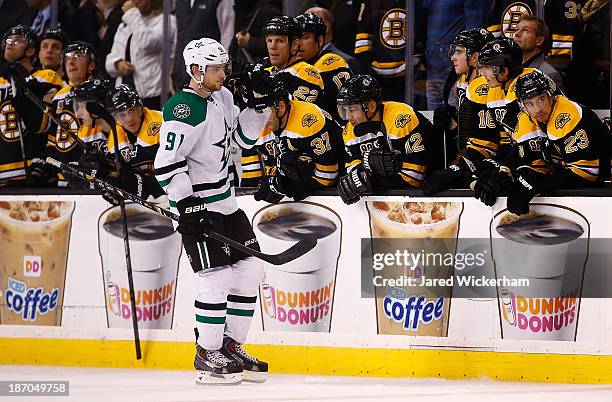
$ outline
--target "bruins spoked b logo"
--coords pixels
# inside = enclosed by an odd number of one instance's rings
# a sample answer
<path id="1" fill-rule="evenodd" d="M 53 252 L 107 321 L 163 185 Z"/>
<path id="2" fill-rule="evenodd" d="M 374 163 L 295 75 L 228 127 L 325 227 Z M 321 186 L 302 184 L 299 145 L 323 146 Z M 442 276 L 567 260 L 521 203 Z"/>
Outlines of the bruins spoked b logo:
<path id="1" fill-rule="evenodd" d="M 520 2 L 515 2 L 506 8 L 502 16 L 502 29 L 503 35 L 509 38 L 513 38 L 514 35 L 517 31 L 517 26 L 520 19 L 523 14 L 530 15 L 534 14 L 531 9 L 526 3 Z"/>
<path id="2" fill-rule="evenodd" d="M 381 21 L 380 30 L 380 42 L 386 47 L 392 49 L 400 49 L 405 47 L 406 43 L 406 13 L 404 9 L 394 8 L 386 12 Z"/>

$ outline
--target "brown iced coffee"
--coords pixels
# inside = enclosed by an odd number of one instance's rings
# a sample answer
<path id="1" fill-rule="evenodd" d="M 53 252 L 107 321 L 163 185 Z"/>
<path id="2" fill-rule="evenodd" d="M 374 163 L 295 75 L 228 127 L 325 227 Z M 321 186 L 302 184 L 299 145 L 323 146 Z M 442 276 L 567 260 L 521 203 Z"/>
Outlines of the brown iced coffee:
<path id="1" fill-rule="evenodd" d="M 398 251 L 406 251 L 413 257 L 421 258 L 418 262 L 413 259 L 414 264 L 401 264 L 387 265 L 380 270 L 375 270 L 374 275 L 380 277 L 375 283 L 375 293 L 378 334 L 418 335 L 423 336 L 447 336 L 452 286 L 438 284 L 431 286 L 423 284 L 423 278 L 437 280 L 447 280 L 452 277 L 454 267 L 444 264 L 441 258 L 436 258 L 456 251 L 457 237 L 459 226 L 459 219 L 463 208 L 462 203 L 446 202 L 389 202 L 375 201 L 366 203 L 369 214 L 371 234 L 373 241 L 373 254 L 394 254 Z M 397 280 L 402 278 L 411 283 L 399 285 L 389 284 L 388 280 Z"/>
<path id="2" fill-rule="evenodd" d="M 71 219 L 75 202 L 42 201 L 26 201 L 12 202 L 0 201 L 0 266 L 2 297 L 0 305 L 0 324 L 60 326 L 61 320 L 71 223 Z"/>

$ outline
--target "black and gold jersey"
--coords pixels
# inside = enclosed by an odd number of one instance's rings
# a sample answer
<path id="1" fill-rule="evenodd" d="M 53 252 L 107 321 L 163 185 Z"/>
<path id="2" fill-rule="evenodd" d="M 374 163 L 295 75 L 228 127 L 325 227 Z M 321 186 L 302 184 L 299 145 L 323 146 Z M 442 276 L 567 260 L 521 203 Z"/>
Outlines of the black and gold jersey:
<path id="1" fill-rule="evenodd" d="M 498 0 L 494 2 L 493 9 L 490 15 L 487 30 L 491 32 L 495 37 L 501 37 L 502 35 L 512 39 L 517 30 L 517 26 L 520 18 L 523 14 L 532 15 L 536 15 L 536 7 L 535 0 L 522 0 L 518 1 L 514 0 Z"/>
<path id="2" fill-rule="evenodd" d="M 359 4 L 360 8 L 357 23 L 357 31 L 355 41 L 355 56 L 365 65 L 370 65 L 373 70 L 381 79 L 405 76 L 406 19 L 405 1 L 394 0 L 366 1 L 361 0 Z"/>
<path id="3" fill-rule="evenodd" d="M 47 154 L 56 159 L 66 163 L 73 161 L 77 161 L 82 154 L 82 151 L 72 136 L 56 125 L 54 123 L 48 135 L 47 148 Z M 76 116 L 73 103 L 74 99 L 73 86 L 67 85 L 56 93 L 52 100 L 52 111 L 56 116 L 73 135 L 77 135 L 80 125 L 80 123 Z"/>
<path id="4" fill-rule="evenodd" d="M 549 29 L 552 39 L 552 47 L 546 60 L 553 65 L 556 69 L 562 69 L 566 68 L 572 58 L 574 37 L 581 33 L 582 25 L 579 18 L 581 9 L 586 0 L 547 0 L 544 9 L 544 18 Z"/>
<path id="5" fill-rule="evenodd" d="M 134 134 L 126 130 L 118 123 L 116 127 L 120 153 L 123 161 L 140 172 L 153 174 L 153 164 L 159 145 L 159 133 L 162 121 L 162 112 L 151 110 L 145 107 L 143 109 L 143 120 L 140 131 Z M 114 154 L 115 150 L 114 137 L 109 135 L 107 145 L 109 154 Z"/>
<path id="6" fill-rule="evenodd" d="M 42 158 L 44 154 L 44 146 L 46 139 L 46 132 L 50 126 L 48 117 L 22 94 L 16 96 L 13 92 L 10 80 L 0 76 L 0 186 L 25 180 L 26 174 L 24 167 L 24 154 L 25 156 L 25 165 L 29 166 L 34 158 Z M 63 83 L 58 74 L 50 70 L 37 70 L 26 78 L 26 86 L 40 99 L 53 89 L 59 89 Z"/>
<path id="7" fill-rule="evenodd" d="M 387 177 L 373 176 L 373 183 L 376 190 L 411 187 L 416 188 L 422 187 L 423 181 L 430 172 L 438 168 L 443 158 L 439 145 L 436 140 L 433 126 L 428 119 L 408 105 L 400 102 L 383 102 L 382 107 L 382 119 L 379 129 L 363 131 L 349 123 L 346 126 L 343 133 L 344 142 L 348 156 L 346 166 L 348 171 L 363 163 L 363 156 L 364 152 L 377 148 L 388 150 L 391 149 L 401 151 L 402 157 L 402 166 L 400 172 L 394 177 Z"/>
<path id="8" fill-rule="evenodd" d="M 288 91 L 296 98 L 302 101 L 316 104 L 322 107 L 323 103 L 324 83 L 322 78 L 317 69 L 303 60 L 299 60 L 281 70 L 277 70 L 273 67 L 265 68 L 270 71 L 275 75 L 279 77 L 285 85 Z"/>
<path id="9" fill-rule="evenodd" d="M 455 85 L 456 87 L 456 91 L 458 102 L 459 107 L 465 98 L 469 83 L 467 80 L 467 75 L 465 74 L 461 74 L 458 78 Z"/>
<path id="10" fill-rule="evenodd" d="M 516 129 L 513 133 L 513 156 L 505 162 L 511 161 L 512 166 L 507 166 L 519 173 L 525 169 L 531 170 L 541 174 L 548 175 L 552 173 L 552 164 L 551 157 L 545 153 L 546 142 L 546 134 L 532 118 L 528 114 L 521 112 L 519 114 Z"/>
<path id="11" fill-rule="evenodd" d="M 263 160 L 265 167 L 266 174 L 271 175 L 276 174 L 276 159 L 282 149 L 286 151 L 299 151 L 313 159 L 314 165 L 314 172 L 310 179 L 305 182 L 292 184 L 311 191 L 335 185 L 341 166 L 343 150 L 340 127 L 332 120 L 330 115 L 315 105 L 295 99 L 290 102 L 291 107 L 285 128 L 278 132 L 273 132 L 267 124 L 260 133 L 255 145 Z M 250 179 L 257 181 L 262 177 L 262 171 L 258 156 L 254 156 L 252 163 L 256 163 L 258 168 L 243 170 L 243 181 L 247 172 Z"/>
<path id="12" fill-rule="evenodd" d="M 342 85 L 352 76 L 352 72 L 346 60 L 339 55 L 328 50 L 324 50 L 313 64 L 322 77 L 324 83 L 323 102 L 323 109 L 330 113 L 335 120 L 341 122 L 336 105 L 338 92 Z"/>

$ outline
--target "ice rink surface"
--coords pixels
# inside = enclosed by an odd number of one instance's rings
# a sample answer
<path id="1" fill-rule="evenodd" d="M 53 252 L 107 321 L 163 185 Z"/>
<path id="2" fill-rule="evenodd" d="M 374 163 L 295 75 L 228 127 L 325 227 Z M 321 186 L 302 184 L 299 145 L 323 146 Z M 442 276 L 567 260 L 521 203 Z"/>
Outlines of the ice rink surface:
<path id="1" fill-rule="evenodd" d="M 70 381 L 70 397 L 0 397 L 0 401 L 107 401 L 170 401 L 174 402 L 191 401 L 388 401 L 406 401 L 410 402 L 431 401 L 473 402 L 480 401 L 492 402 L 503 401 L 529 402 L 533 401 L 612 402 L 612 385 L 587 385 L 495 382 L 484 379 L 479 380 L 403 379 L 392 379 L 353 377 L 331 377 L 288 375 L 271 375 L 265 384 L 242 384 L 235 386 L 205 386 L 195 384 L 195 371 L 175 371 L 128 369 L 114 369 L 32 366 L 0 366 L 0 381 Z"/>

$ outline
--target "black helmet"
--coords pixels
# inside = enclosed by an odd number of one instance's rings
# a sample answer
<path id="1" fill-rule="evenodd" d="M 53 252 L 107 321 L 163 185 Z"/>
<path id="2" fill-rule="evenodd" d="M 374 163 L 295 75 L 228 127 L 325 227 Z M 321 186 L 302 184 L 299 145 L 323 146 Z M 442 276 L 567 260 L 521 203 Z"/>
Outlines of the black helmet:
<path id="1" fill-rule="evenodd" d="M 65 58 L 67 54 L 74 52 L 81 52 L 88 56 L 90 60 L 95 62 L 95 54 L 93 46 L 87 42 L 81 41 L 75 41 L 66 46 L 63 53 L 63 58 Z"/>
<path id="2" fill-rule="evenodd" d="M 25 37 L 27 41 L 27 48 L 37 47 L 38 43 L 38 37 L 34 31 L 29 27 L 22 25 L 18 25 L 11 28 L 5 32 L 2 38 L 2 49 L 4 49 L 7 40 L 9 36 L 15 35 L 19 35 Z"/>
<path id="3" fill-rule="evenodd" d="M 505 67 L 512 71 L 522 66 L 522 51 L 519 46 L 514 40 L 505 37 L 496 39 L 485 44 L 482 48 L 479 55 L 479 64 L 483 66 L 494 67 Z"/>
<path id="4" fill-rule="evenodd" d="M 41 43 L 43 39 L 54 39 L 59 41 L 62 43 L 62 47 L 66 47 L 67 44 L 68 46 L 68 37 L 66 33 L 62 30 L 57 28 L 50 28 L 45 30 L 43 34 L 41 35 L 40 39 Z"/>
<path id="5" fill-rule="evenodd" d="M 118 112 L 134 106 L 142 106 L 142 102 L 137 92 L 128 84 L 122 84 L 120 86 L 110 90 L 106 98 L 106 108 L 112 113 Z"/>
<path id="6" fill-rule="evenodd" d="M 361 104 L 367 112 L 367 102 L 373 98 L 378 104 L 382 101 L 382 91 L 379 82 L 372 75 L 355 75 L 344 83 L 338 92 L 337 97 L 337 104 L 344 106 L 354 104 Z"/>
<path id="7" fill-rule="evenodd" d="M 86 101 L 104 102 L 109 92 L 112 88 L 109 81 L 104 78 L 99 77 L 91 79 L 85 81 L 79 85 L 74 89 L 74 95 L 75 100 Z"/>
<path id="8" fill-rule="evenodd" d="M 326 35 L 327 28 L 322 19 L 317 15 L 313 13 L 306 13 L 296 17 L 301 29 L 302 33 L 314 33 L 316 38 L 317 37 Z"/>
<path id="9" fill-rule="evenodd" d="M 280 35 L 287 36 L 290 41 L 296 38 L 300 38 L 302 33 L 300 26 L 296 18 L 287 16 L 280 16 L 272 18 L 265 26 L 264 29 L 264 36 L 271 35 Z"/>
<path id="10" fill-rule="evenodd" d="M 518 99 L 521 104 L 525 100 L 541 94 L 546 93 L 552 97 L 557 93 L 557 87 L 553 80 L 545 74 L 538 70 L 536 70 L 519 77 L 517 80 L 515 91 Z"/>
<path id="11" fill-rule="evenodd" d="M 469 57 L 475 52 L 480 52 L 485 44 L 495 39 L 492 33 L 482 28 L 473 28 L 467 30 L 461 31 L 453 40 L 451 47 L 451 52 L 454 51 L 454 47 L 459 46 L 465 47 L 467 57 Z"/>

